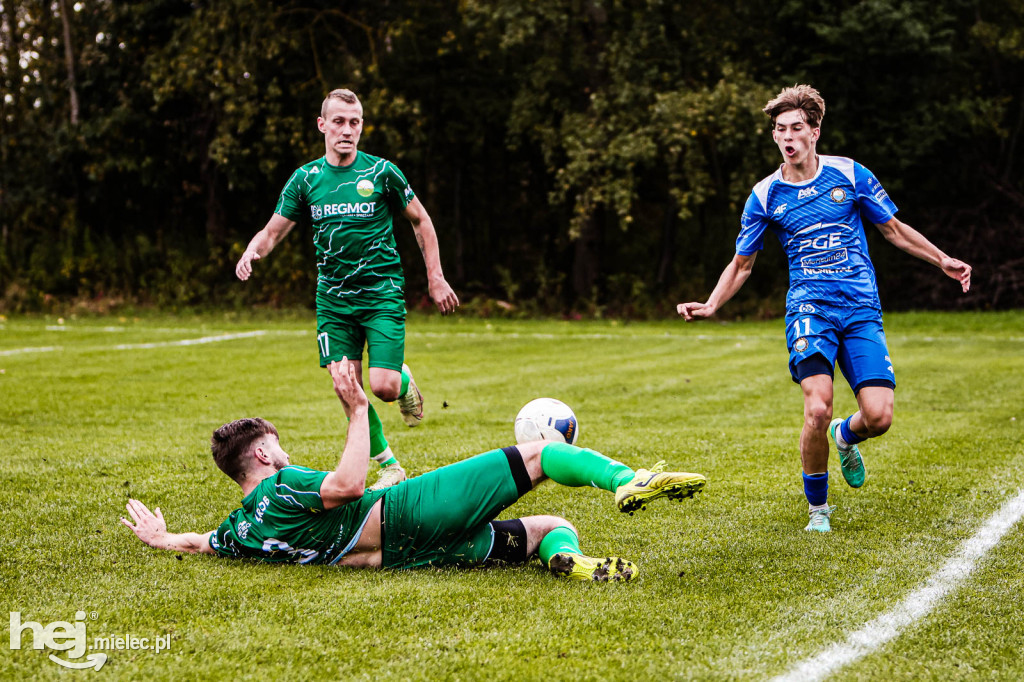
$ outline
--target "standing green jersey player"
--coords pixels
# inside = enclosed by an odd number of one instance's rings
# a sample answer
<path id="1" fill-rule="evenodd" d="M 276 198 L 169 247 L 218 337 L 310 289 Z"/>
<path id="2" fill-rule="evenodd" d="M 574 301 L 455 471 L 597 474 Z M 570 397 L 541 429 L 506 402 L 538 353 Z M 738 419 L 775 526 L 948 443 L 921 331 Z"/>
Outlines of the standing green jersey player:
<path id="1" fill-rule="evenodd" d="M 444 315 L 458 307 L 458 298 L 443 276 L 433 222 L 401 172 L 392 162 L 357 151 L 363 120 L 361 103 L 351 90 L 333 90 L 324 101 L 317 126 L 325 138 L 326 155 L 296 170 L 284 187 L 269 223 L 253 237 L 236 266 L 236 276 L 245 282 L 252 273 L 252 263 L 267 255 L 305 215 L 312 225 L 318 271 L 316 302 L 318 347 L 321 367 L 345 357 L 361 361 L 364 344 L 367 349 L 371 391 L 384 402 L 398 400 L 404 421 L 414 427 L 423 419 L 423 398 L 404 359 L 405 327 L 404 277 L 393 233 L 393 215 L 400 214 L 410 221 L 426 265 L 430 297 Z M 371 456 L 382 467 L 375 489 L 391 486 L 406 478 L 383 433 L 379 417 L 371 405 L 369 409 Z M 356 363 L 357 378 L 362 386 L 362 366 Z"/>

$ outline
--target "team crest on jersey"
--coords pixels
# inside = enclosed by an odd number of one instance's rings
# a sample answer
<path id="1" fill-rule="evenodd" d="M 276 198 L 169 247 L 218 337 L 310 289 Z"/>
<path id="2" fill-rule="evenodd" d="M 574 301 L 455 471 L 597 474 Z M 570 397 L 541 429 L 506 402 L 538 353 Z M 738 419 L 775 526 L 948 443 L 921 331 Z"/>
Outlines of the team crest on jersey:
<path id="1" fill-rule="evenodd" d="M 794 350 L 797 352 L 804 352 L 809 347 L 809 343 L 806 337 L 800 337 L 794 344 Z"/>
<path id="2" fill-rule="evenodd" d="M 815 186 L 812 186 L 799 190 L 798 195 L 798 201 L 803 199 L 811 196 L 815 196 L 818 194 Z"/>
<path id="3" fill-rule="evenodd" d="M 363 179 L 358 182 L 356 188 L 357 193 L 361 196 L 366 197 L 370 196 L 374 190 L 374 186 L 373 182 L 367 179 Z"/>
<path id="4" fill-rule="evenodd" d="M 311 216 L 313 220 L 320 220 L 323 216 L 323 211 L 320 205 L 311 205 L 310 208 L 311 212 Z"/>
<path id="5" fill-rule="evenodd" d="M 838 186 L 831 191 L 830 196 L 831 200 L 836 203 L 841 203 L 845 200 L 846 196 L 846 191 Z"/>
<path id="6" fill-rule="evenodd" d="M 787 209 L 787 204 L 782 204 L 777 207 L 773 213 L 773 215 L 780 215 L 784 213 Z"/>

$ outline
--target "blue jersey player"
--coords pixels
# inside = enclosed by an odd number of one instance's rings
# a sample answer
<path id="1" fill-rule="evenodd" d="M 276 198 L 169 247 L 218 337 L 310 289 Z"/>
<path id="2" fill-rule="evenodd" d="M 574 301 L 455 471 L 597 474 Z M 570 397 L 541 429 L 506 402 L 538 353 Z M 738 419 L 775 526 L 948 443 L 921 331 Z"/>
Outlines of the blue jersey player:
<path id="1" fill-rule="evenodd" d="M 971 266 L 944 253 L 921 234 L 895 217 L 897 208 L 875 176 L 861 164 L 845 157 L 819 156 L 815 150 L 826 105 L 817 91 L 808 85 L 799 85 L 783 90 L 763 108 L 772 121 L 772 136 L 783 156 L 782 166 L 755 186 L 745 206 L 735 254 L 706 302 L 679 303 L 677 310 L 688 322 L 709 317 L 739 290 L 748 277 L 767 230 L 778 236 L 789 262 L 790 284 L 786 307 L 786 334 L 791 375 L 800 384 L 804 398 L 804 421 L 800 441 L 804 488 L 809 505 L 808 531 L 830 532 L 830 515 L 835 508 L 827 504 L 829 436 L 835 441 L 844 478 L 854 489 L 864 484 L 865 468 L 857 443 L 887 432 L 893 417 L 895 377 L 885 338 L 874 270 L 868 253 L 863 222 L 874 223 L 888 241 L 904 251 L 934 265 L 959 282 L 964 292 L 970 288 Z M 834 369 L 836 362 L 853 389 L 860 409 L 847 419 L 832 419 Z"/>

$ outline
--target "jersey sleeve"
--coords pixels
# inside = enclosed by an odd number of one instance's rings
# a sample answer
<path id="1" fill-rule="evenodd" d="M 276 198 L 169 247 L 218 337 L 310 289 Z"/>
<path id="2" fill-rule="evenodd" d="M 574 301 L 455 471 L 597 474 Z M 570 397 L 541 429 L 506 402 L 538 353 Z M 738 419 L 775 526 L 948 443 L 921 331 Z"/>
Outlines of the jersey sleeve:
<path id="1" fill-rule="evenodd" d="M 415 194 L 406 178 L 399 168 L 389 161 L 386 164 L 384 177 L 385 181 L 385 192 L 387 200 L 396 213 L 401 213 L 405 209 L 415 196 Z"/>
<path id="2" fill-rule="evenodd" d="M 211 547 L 218 555 L 228 557 L 237 558 L 243 556 L 238 547 L 237 537 L 235 533 L 235 520 L 238 515 L 238 511 L 231 514 L 218 528 L 209 535 L 208 542 Z"/>
<path id="3" fill-rule="evenodd" d="M 870 170 L 858 163 L 854 163 L 854 173 L 856 197 L 862 216 L 871 222 L 877 224 L 885 223 L 893 217 L 898 209 L 878 180 Z"/>
<path id="4" fill-rule="evenodd" d="M 320 492 L 321 485 L 328 472 L 309 469 L 303 467 L 289 466 L 280 470 L 273 488 L 275 496 L 271 499 L 277 506 L 297 511 L 302 510 L 314 513 L 324 511 L 324 507 Z"/>
<path id="5" fill-rule="evenodd" d="M 741 219 L 741 229 L 736 241 L 736 251 L 737 255 L 750 256 L 763 248 L 764 233 L 770 222 L 760 200 L 752 191 L 746 203 Z"/>
<path id="6" fill-rule="evenodd" d="M 290 220 L 298 222 L 305 213 L 306 201 L 303 190 L 303 184 L 302 180 L 305 176 L 305 172 L 300 168 L 294 172 L 280 193 L 274 212 Z"/>

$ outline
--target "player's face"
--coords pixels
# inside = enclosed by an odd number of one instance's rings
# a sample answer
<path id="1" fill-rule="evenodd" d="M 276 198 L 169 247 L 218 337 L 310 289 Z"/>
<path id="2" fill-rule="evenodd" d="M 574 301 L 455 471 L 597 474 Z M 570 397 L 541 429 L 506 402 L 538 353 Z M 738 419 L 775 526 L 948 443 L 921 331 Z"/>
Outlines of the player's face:
<path id="1" fill-rule="evenodd" d="M 802 110 L 797 109 L 780 114 L 776 119 L 775 126 L 773 130 L 773 138 L 780 150 L 786 163 L 800 166 L 814 157 L 816 142 L 820 134 L 820 128 L 813 128 L 805 121 L 805 114 Z"/>
<path id="2" fill-rule="evenodd" d="M 336 99 L 331 99 L 328 103 L 324 116 L 318 117 L 318 128 L 325 136 L 325 144 L 329 162 L 336 165 L 347 165 L 353 162 L 356 156 L 358 143 L 362 129 L 362 107 L 358 104 L 352 104 Z"/>

